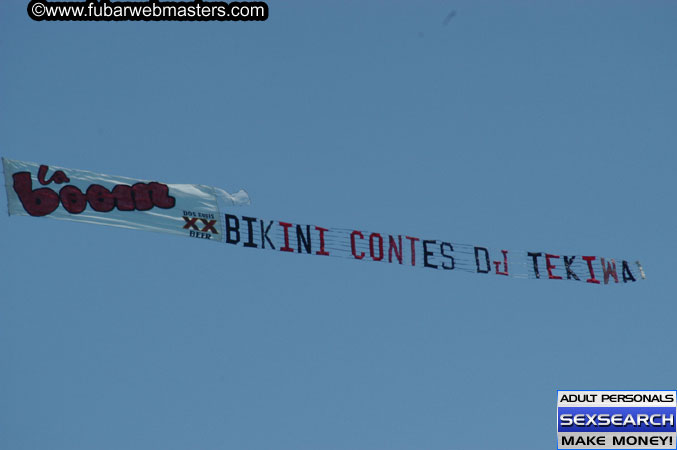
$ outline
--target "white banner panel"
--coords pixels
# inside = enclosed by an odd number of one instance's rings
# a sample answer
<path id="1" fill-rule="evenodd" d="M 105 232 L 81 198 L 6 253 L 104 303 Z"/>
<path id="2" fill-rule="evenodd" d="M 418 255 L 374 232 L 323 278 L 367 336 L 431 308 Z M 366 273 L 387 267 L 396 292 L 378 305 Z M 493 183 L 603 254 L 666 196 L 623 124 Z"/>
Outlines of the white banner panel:
<path id="1" fill-rule="evenodd" d="M 9 211 L 9 215 L 26 215 L 84 222 L 182 235 L 218 241 L 222 241 L 223 233 L 219 202 L 232 206 L 249 204 L 249 197 L 244 190 L 232 195 L 221 189 L 203 185 L 181 184 L 166 184 L 154 181 L 146 181 L 85 171 L 11 160 L 3 158 L 3 166 Z"/>

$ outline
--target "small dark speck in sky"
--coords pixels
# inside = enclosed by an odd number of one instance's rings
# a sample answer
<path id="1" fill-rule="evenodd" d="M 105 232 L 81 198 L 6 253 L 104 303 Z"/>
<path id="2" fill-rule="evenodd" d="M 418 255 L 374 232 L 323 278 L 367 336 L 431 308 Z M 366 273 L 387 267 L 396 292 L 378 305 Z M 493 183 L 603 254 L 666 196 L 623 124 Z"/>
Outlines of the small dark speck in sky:
<path id="1" fill-rule="evenodd" d="M 443 26 L 447 26 L 456 14 L 456 10 L 452 10 L 445 18 L 443 22 Z"/>

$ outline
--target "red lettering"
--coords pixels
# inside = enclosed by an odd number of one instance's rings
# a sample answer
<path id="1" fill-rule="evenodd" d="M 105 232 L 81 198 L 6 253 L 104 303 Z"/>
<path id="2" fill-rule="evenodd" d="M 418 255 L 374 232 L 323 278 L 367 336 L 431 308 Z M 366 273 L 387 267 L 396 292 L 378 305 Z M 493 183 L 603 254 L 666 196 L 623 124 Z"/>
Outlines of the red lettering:
<path id="1" fill-rule="evenodd" d="M 133 211 L 135 207 L 134 199 L 132 191 L 132 187 L 127 185 L 117 185 L 112 189 L 112 194 L 115 200 L 117 208 L 121 211 Z"/>
<path id="2" fill-rule="evenodd" d="M 315 253 L 318 255 L 322 255 L 329 256 L 330 254 L 329 252 L 325 251 L 325 242 L 324 233 L 330 230 L 317 226 L 315 226 L 316 230 L 320 231 L 319 232 L 320 244 L 320 250 Z"/>
<path id="3" fill-rule="evenodd" d="M 144 211 L 149 210 L 153 207 L 153 202 L 151 196 L 151 190 L 149 185 L 145 183 L 137 183 L 132 186 L 132 191 L 134 200 L 135 208 L 140 211 Z"/>
<path id="4" fill-rule="evenodd" d="M 13 174 L 13 187 L 19 198 L 25 210 L 29 215 L 38 217 L 50 214 L 58 208 L 59 204 L 59 197 L 57 193 L 48 188 L 40 188 L 32 191 L 32 180 L 29 172 L 21 172 Z"/>
<path id="5" fill-rule="evenodd" d="M 371 233 L 369 240 L 370 256 L 375 261 L 381 261 L 384 255 L 383 248 L 383 240 L 382 236 L 378 233 Z M 374 247 L 374 243 L 375 237 L 378 241 L 378 257 L 375 256 Z"/>
<path id="6" fill-rule="evenodd" d="M 186 223 L 183 227 L 183 229 L 188 229 L 193 228 L 191 229 L 200 231 L 199 230 L 198 226 L 196 224 L 198 218 L 194 217 L 195 218 L 186 217 L 188 216 L 183 216 L 183 218 Z"/>
<path id="7" fill-rule="evenodd" d="M 281 222 L 278 223 L 284 228 L 284 239 L 285 243 L 284 247 L 279 248 L 281 251 L 290 252 L 294 252 L 293 248 L 290 247 L 289 242 L 289 234 L 288 230 L 292 225 L 291 223 Z"/>
<path id="8" fill-rule="evenodd" d="M 52 183 L 50 182 L 54 182 L 57 184 L 61 184 L 65 182 L 70 182 L 70 180 L 63 171 L 56 171 L 48 180 L 44 180 L 48 170 L 48 166 L 44 165 L 40 165 L 38 172 L 38 180 L 42 185 L 46 185 Z"/>
<path id="9" fill-rule="evenodd" d="M 500 261 L 495 261 L 493 262 L 495 266 L 496 274 L 508 276 L 509 275 L 508 270 L 508 262 L 507 257 L 508 251 L 506 250 L 501 250 L 502 253 L 504 258 L 503 262 L 504 270 L 500 272 L 499 268 L 501 263 Z"/>
<path id="10" fill-rule="evenodd" d="M 87 204 L 87 200 L 84 194 L 76 186 L 69 185 L 62 188 L 59 193 L 62 206 L 71 214 L 81 214 L 85 209 Z"/>
<path id="11" fill-rule="evenodd" d="M 161 183 L 155 182 L 149 182 L 148 185 L 151 191 L 152 196 L 151 197 L 154 206 L 164 209 L 172 209 L 175 205 L 175 198 L 170 196 L 169 195 L 169 189 L 167 185 Z"/>
<path id="12" fill-rule="evenodd" d="M 351 246 L 352 254 L 356 259 L 360 260 L 364 258 L 365 254 L 364 252 L 360 252 L 358 256 L 356 249 L 356 247 L 355 236 L 359 236 L 360 239 L 364 239 L 364 238 L 363 234 L 359 231 L 356 230 L 351 233 Z"/>
<path id="13" fill-rule="evenodd" d="M 617 273 L 615 260 L 611 258 L 610 262 L 605 262 L 605 258 L 600 258 L 604 276 L 604 284 L 608 284 L 610 275 L 614 277 L 615 283 L 619 283 Z"/>
<path id="14" fill-rule="evenodd" d="M 216 225 L 216 220 L 208 220 L 203 218 L 199 219 L 203 222 L 204 226 L 201 231 L 206 232 L 210 231 L 215 234 L 219 234 L 217 230 L 214 227 L 215 223 Z"/>
<path id="15" fill-rule="evenodd" d="M 404 237 L 409 240 L 410 240 L 411 244 L 411 262 L 412 266 L 415 266 L 416 259 L 415 256 L 415 242 L 420 240 L 418 238 L 407 236 Z"/>
<path id="16" fill-rule="evenodd" d="M 549 279 L 562 279 L 562 277 L 560 276 L 553 275 L 552 270 L 556 268 L 556 266 L 552 264 L 551 263 L 550 259 L 558 259 L 561 257 L 558 255 L 554 255 L 545 253 L 546 264 L 546 268 L 548 273 Z"/>
<path id="17" fill-rule="evenodd" d="M 146 211 L 154 207 L 169 209 L 175 207 L 175 198 L 169 195 L 169 189 L 167 185 L 155 182 L 145 183 L 137 183 L 132 186 L 124 185 L 117 185 L 110 191 L 100 184 L 93 184 L 88 187 L 85 195 L 77 186 L 69 185 L 62 187 L 58 194 L 50 188 L 32 189 L 32 180 L 30 172 L 18 172 L 13 175 L 13 187 L 27 213 L 33 216 L 42 216 L 50 214 L 58 208 L 60 202 L 66 211 L 72 214 L 80 214 L 85 210 L 88 203 L 95 212 L 109 212 L 116 208 L 122 211 Z M 41 165 L 38 171 L 38 181 L 44 185 L 52 183 L 60 184 L 71 181 L 63 171 L 56 171 L 49 179 L 45 179 L 49 166 Z M 206 222 L 207 228 L 215 232 L 210 223 Z"/>
<path id="18" fill-rule="evenodd" d="M 49 181 L 45 181 L 45 174 L 46 176 L 48 170 L 48 166 L 44 165 L 40 165 L 37 177 L 40 184 L 44 186 L 48 184 L 52 181 L 51 177 Z"/>
<path id="19" fill-rule="evenodd" d="M 586 261 L 588 266 L 589 271 L 591 278 L 590 278 L 585 281 L 589 283 L 600 284 L 600 281 L 595 278 L 595 276 L 592 264 L 592 262 L 597 258 L 593 256 L 582 256 L 582 259 Z"/>
<path id="20" fill-rule="evenodd" d="M 115 206 L 115 198 L 111 192 L 103 186 L 96 184 L 89 186 L 86 192 L 87 201 L 88 201 L 93 210 L 100 212 L 110 212 Z"/>
<path id="21" fill-rule="evenodd" d="M 140 211 L 144 211 L 152 209 L 155 206 L 165 209 L 172 208 L 175 204 L 175 199 L 168 195 L 168 186 L 155 182 L 149 183 L 137 183 L 131 186 L 134 200 L 135 208 Z"/>
<path id="22" fill-rule="evenodd" d="M 392 256 L 394 251 L 396 259 L 398 260 L 399 264 L 402 264 L 402 239 L 401 235 L 398 235 L 398 239 L 399 247 L 392 236 L 389 236 L 389 262 L 392 263 Z"/>

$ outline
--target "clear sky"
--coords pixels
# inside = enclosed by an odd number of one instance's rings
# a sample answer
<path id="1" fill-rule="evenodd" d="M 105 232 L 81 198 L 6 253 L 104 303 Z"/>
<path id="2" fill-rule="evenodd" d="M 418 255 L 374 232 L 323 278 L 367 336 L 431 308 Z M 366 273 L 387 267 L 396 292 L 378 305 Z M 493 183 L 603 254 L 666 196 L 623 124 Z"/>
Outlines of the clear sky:
<path id="1" fill-rule="evenodd" d="M 249 191 L 254 204 L 235 212 L 264 218 L 417 235 L 488 246 L 641 259 L 647 274 L 646 282 L 596 287 L 582 283 L 510 279 L 251 250 L 161 234 L 27 217 L 0 216 L 0 448 L 16 450 L 143 449 L 554 449 L 557 389 L 674 389 L 677 378 L 675 315 L 675 170 L 677 166 L 677 2 L 271 1 L 266 23 L 37 23 L 27 17 L 25 0 L 0 1 L 0 156 L 171 183 L 194 183 Z M 454 9 L 457 15 L 444 27 L 444 18 Z"/>

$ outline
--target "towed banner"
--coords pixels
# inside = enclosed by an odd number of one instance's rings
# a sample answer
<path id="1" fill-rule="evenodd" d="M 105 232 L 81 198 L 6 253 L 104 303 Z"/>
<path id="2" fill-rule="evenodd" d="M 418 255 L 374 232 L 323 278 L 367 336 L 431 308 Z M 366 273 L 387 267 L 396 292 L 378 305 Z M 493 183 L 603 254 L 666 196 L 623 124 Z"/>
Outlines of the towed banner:
<path id="1" fill-rule="evenodd" d="M 214 240 L 221 241 L 221 235 L 216 227 L 221 216 L 219 204 L 232 206 L 250 203 L 247 193 L 242 190 L 233 195 L 221 189 L 203 185 L 181 184 L 165 184 L 154 181 L 150 182 L 123 177 L 106 175 L 80 170 L 55 167 L 11 160 L 3 158 L 4 177 L 10 215 L 26 215 L 76 221 L 175 234 L 192 234 L 197 229 Z M 185 226 L 187 220 L 193 225 L 189 231 Z M 193 212 L 186 220 L 186 211 Z"/>
<path id="2" fill-rule="evenodd" d="M 627 260 L 586 255 L 557 254 L 544 251 L 511 251 L 504 249 L 457 243 L 446 240 L 432 239 L 416 236 L 367 231 L 363 229 L 334 228 L 241 216 L 226 213 L 224 217 L 224 242 L 231 245 L 293 253 L 338 257 L 356 260 L 396 264 L 445 271 L 461 271 L 487 275 L 494 275 L 524 278 L 579 281 L 594 284 L 625 283 L 645 279 L 644 271 L 639 260 L 632 263 Z"/>
<path id="3" fill-rule="evenodd" d="M 182 235 L 249 248 L 386 263 L 444 271 L 462 271 L 486 275 L 555 280 L 570 280 L 594 284 L 627 283 L 646 278 L 640 262 L 589 255 L 558 254 L 545 251 L 513 251 L 416 236 L 371 232 L 361 229 L 335 228 L 273 220 L 221 212 L 228 207 L 249 204 L 249 198 L 245 190 L 234 194 L 210 186 L 151 182 L 3 159 L 4 174 L 10 215 L 42 216 Z"/>

